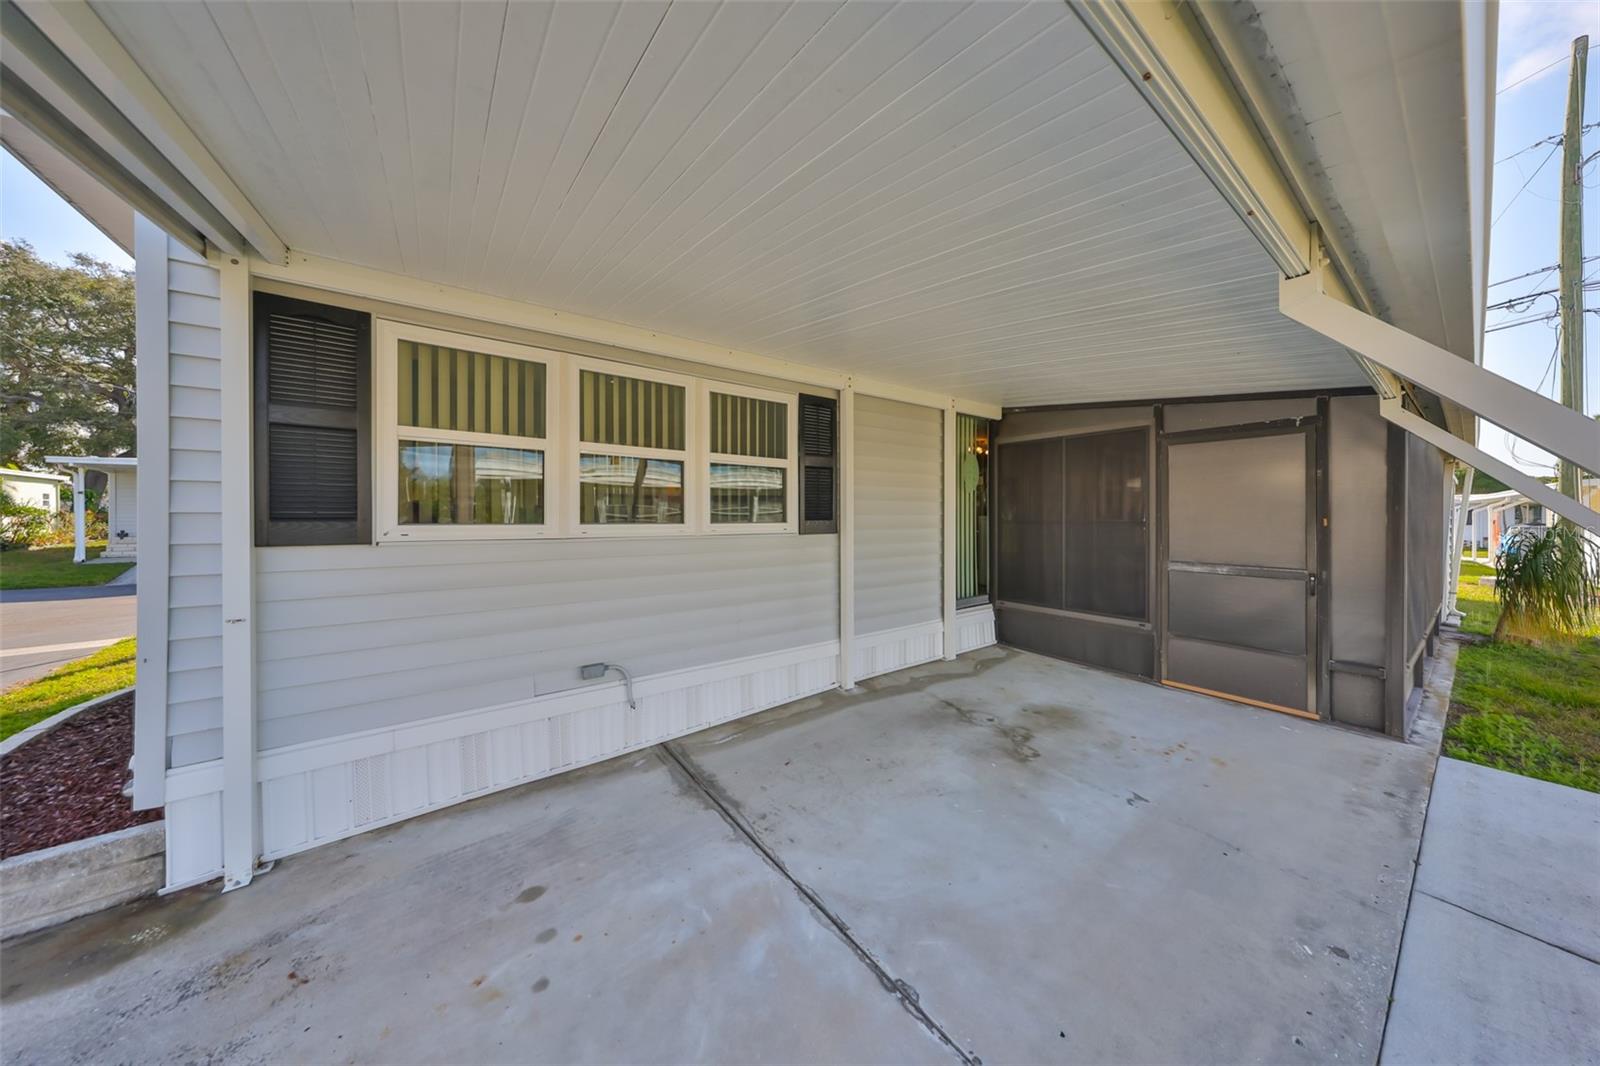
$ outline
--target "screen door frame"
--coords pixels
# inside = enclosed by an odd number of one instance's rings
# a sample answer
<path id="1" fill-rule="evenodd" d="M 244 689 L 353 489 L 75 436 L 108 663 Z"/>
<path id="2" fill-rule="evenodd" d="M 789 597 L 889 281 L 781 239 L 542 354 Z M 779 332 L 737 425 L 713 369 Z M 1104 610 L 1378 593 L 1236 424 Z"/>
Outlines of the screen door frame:
<path id="1" fill-rule="evenodd" d="M 1235 426 L 1166 432 L 1158 409 L 1156 489 L 1158 618 L 1157 681 L 1175 687 L 1196 690 L 1236 702 L 1306 718 L 1328 719 L 1326 669 L 1329 626 L 1328 533 L 1326 400 L 1319 397 L 1318 414 Z M 1306 457 L 1304 522 L 1306 603 L 1305 708 L 1290 707 L 1234 693 L 1207 689 L 1172 679 L 1169 673 L 1170 616 L 1172 560 L 1170 555 L 1171 513 L 1169 448 L 1175 445 L 1294 435 L 1303 438 Z M 1190 560 L 1179 560 L 1179 569 L 1226 575 L 1270 577 L 1270 568 L 1222 564 L 1195 564 Z"/>

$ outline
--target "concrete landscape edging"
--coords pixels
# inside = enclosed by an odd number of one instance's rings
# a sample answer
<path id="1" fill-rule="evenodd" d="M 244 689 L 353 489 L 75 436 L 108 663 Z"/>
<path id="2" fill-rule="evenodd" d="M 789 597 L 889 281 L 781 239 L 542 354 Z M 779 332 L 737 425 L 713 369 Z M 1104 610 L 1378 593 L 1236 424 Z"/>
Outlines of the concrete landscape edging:
<path id="1" fill-rule="evenodd" d="M 156 893 L 164 880 L 165 826 L 161 820 L 33 852 L 0 861 L 0 939 L 7 939 Z"/>
<path id="2" fill-rule="evenodd" d="M 9 755 L 24 743 L 50 732 L 78 715 L 135 692 L 134 686 L 129 686 L 74 705 L 24 729 L 0 742 L 0 758 Z"/>

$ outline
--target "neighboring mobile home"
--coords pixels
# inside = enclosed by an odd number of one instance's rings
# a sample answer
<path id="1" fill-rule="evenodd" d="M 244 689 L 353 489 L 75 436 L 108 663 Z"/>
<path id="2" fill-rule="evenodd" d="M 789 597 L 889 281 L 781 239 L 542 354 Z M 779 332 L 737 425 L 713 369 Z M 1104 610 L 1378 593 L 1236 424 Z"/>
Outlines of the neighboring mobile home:
<path id="1" fill-rule="evenodd" d="M 1305 716 L 1403 735 L 1443 596 L 1449 453 L 1513 479 L 1470 444 L 1481 413 L 1593 467 L 1600 441 L 1479 367 L 1491 153 L 1494 5 L 1012 4 L 59 4 L 5 3 L 8 109 L 135 205 L 139 326 L 141 598 L 134 800 L 167 810 L 168 883 L 248 883 L 259 862 L 886 672 L 1002 642 Z"/>
<path id="2" fill-rule="evenodd" d="M 107 515 L 107 545 L 99 557 L 103 561 L 133 560 L 137 558 L 137 526 L 138 518 L 137 495 L 137 457 L 73 456 L 47 456 L 49 464 L 70 468 L 74 515 L 74 562 L 85 562 L 87 545 L 85 522 L 87 515 L 85 489 L 90 474 L 98 474 L 103 481 L 101 504 Z"/>
<path id="3" fill-rule="evenodd" d="M 0 490 L 11 500 L 20 505 L 42 509 L 53 513 L 62 509 L 61 489 L 71 481 L 63 475 L 9 468 L 0 468 Z"/>

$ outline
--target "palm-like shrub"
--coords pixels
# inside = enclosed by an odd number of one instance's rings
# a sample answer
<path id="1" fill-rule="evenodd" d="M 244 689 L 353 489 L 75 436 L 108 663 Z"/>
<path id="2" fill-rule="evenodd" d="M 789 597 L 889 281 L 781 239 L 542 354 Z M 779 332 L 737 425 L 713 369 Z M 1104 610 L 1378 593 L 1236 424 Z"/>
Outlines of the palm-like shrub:
<path id="1" fill-rule="evenodd" d="M 1493 635 L 1496 642 L 1507 637 L 1526 640 L 1570 639 L 1586 632 L 1600 617 L 1600 552 L 1574 524 L 1563 522 L 1548 528 L 1521 527 L 1510 532 L 1502 543 L 1497 559 L 1496 595 L 1502 609 Z"/>

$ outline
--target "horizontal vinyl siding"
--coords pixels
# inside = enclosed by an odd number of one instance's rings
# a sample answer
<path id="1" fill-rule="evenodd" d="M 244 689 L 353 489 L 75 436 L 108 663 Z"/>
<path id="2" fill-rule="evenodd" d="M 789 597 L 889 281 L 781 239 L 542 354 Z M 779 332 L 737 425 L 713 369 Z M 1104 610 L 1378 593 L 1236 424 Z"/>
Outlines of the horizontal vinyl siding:
<path id="1" fill-rule="evenodd" d="M 169 486 L 168 731 L 170 766 L 179 767 L 221 756 L 220 411 L 220 279 L 217 271 L 179 243 L 169 240 L 168 261 L 169 398 Z"/>
<path id="2" fill-rule="evenodd" d="M 942 411 L 862 395 L 857 399 L 854 452 L 855 514 L 856 635 L 863 635 L 941 619 L 941 501 Z"/>
<path id="3" fill-rule="evenodd" d="M 284 547 L 257 550 L 258 740 L 267 749 L 514 701 L 578 687 L 580 665 L 602 661 L 620 664 L 638 677 L 826 642 L 837 638 L 837 538 L 830 536 L 755 535 L 387 545 L 379 547 Z"/>

